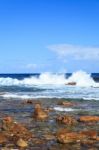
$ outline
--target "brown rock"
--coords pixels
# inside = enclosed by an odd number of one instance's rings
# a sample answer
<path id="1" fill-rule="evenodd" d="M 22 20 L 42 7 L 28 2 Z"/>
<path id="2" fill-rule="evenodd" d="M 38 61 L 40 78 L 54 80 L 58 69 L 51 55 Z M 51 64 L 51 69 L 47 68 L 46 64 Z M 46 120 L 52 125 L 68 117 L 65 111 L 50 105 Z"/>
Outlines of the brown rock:
<path id="1" fill-rule="evenodd" d="M 23 148 L 28 146 L 27 142 L 20 138 L 20 140 L 19 138 L 16 144 L 18 144 L 16 145 Z"/>
<path id="2" fill-rule="evenodd" d="M 84 122 L 99 122 L 99 117 L 97 116 L 81 116 L 79 120 L 79 121 Z"/>
<path id="3" fill-rule="evenodd" d="M 9 116 L 5 117 L 2 121 L 2 129 L 4 130 L 8 130 L 12 127 L 13 123 L 13 118 Z"/>
<path id="4" fill-rule="evenodd" d="M 65 85 L 76 85 L 76 82 L 69 82 Z"/>
<path id="5" fill-rule="evenodd" d="M 98 137 L 97 135 L 96 140 L 99 141 L 99 136 Z"/>
<path id="6" fill-rule="evenodd" d="M 93 130 L 90 130 L 86 131 L 81 131 L 80 134 L 85 135 L 87 135 L 85 136 L 91 139 L 96 139 L 97 137 L 97 132 Z"/>
<path id="7" fill-rule="evenodd" d="M 57 120 L 60 124 L 61 123 L 69 125 L 73 125 L 77 123 L 76 119 L 71 116 L 64 115 L 66 116 L 60 116 L 56 118 L 56 122 Z"/>
<path id="8" fill-rule="evenodd" d="M 58 132 L 57 138 L 58 142 L 65 144 L 66 143 L 72 143 L 79 142 L 85 138 L 86 138 L 86 136 L 76 132 L 63 132 L 65 133 L 61 132 L 60 135 Z"/>
<path id="9" fill-rule="evenodd" d="M 7 142 L 7 138 L 1 131 L 0 134 L 0 144 Z"/>
<path id="10" fill-rule="evenodd" d="M 27 131 L 29 130 L 25 128 L 27 127 L 23 127 L 25 126 L 21 124 L 16 122 L 13 120 L 11 119 L 13 118 L 4 118 L 2 122 L 2 129 L 8 133 L 6 134 L 10 134 L 8 135 L 13 136 L 24 137 L 26 140 L 32 137 L 32 135 L 30 131 Z"/>
<path id="11" fill-rule="evenodd" d="M 58 105 L 62 105 L 67 107 L 71 107 L 75 105 L 75 103 L 71 102 L 64 101 L 60 101 L 59 103 L 58 101 Z"/>
<path id="12" fill-rule="evenodd" d="M 56 135 L 58 142 L 65 144 L 63 143 L 69 143 L 80 142 L 84 144 L 92 144 L 96 141 L 97 137 L 97 135 L 96 131 L 91 131 L 93 130 L 89 131 L 75 132 L 69 131 L 71 130 L 61 129 L 62 130 L 58 131 L 57 135 Z"/>
<path id="13" fill-rule="evenodd" d="M 40 104 L 36 104 L 34 110 L 33 117 L 36 119 L 41 120 L 45 120 L 48 116 L 47 112 L 42 109 Z"/>
<path id="14" fill-rule="evenodd" d="M 28 104 L 33 104 L 33 100 L 28 99 L 26 102 Z"/>

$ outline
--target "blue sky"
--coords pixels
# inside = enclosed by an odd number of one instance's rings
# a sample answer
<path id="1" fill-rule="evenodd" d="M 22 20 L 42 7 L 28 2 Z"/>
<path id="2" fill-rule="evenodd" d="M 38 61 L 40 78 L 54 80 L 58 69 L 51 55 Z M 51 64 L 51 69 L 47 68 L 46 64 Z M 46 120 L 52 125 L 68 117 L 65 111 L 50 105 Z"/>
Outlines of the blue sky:
<path id="1" fill-rule="evenodd" d="M 99 72 L 99 0 L 0 0 L 0 73 L 13 73 L 46 72 L 73 72 L 79 70 L 84 70 L 88 72 Z"/>

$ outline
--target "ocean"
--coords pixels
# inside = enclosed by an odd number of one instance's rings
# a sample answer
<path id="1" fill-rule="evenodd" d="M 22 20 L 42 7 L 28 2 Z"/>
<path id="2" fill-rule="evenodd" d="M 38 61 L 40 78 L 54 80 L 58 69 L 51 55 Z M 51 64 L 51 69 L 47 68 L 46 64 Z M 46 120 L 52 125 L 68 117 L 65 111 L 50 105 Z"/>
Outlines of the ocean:
<path id="1" fill-rule="evenodd" d="M 53 73 L 49 73 L 33 74 L 0 74 L 0 98 L 5 99 L 19 100 L 23 99 L 27 99 L 46 98 L 59 98 L 83 100 L 99 100 L 99 73 L 95 73 L 89 74 L 83 71 L 78 71 L 71 74 L 72 73 L 60 74 L 62 73 L 57 74 Z M 76 82 L 76 85 L 68 85 L 68 83 L 72 83 L 70 82 Z"/>
<path id="2" fill-rule="evenodd" d="M 99 121 L 92 120 L 89 122 L 80 122 L 80 118 L 85 116 L 89 116 L 90 118 L 94 118 L 99 117 L 99 73 L 95 73 L 89 74 L 83 71 L 78 71 L 71 74 L 70 73 L 60 74 L 62 73 L 55 74 L 57 73 L 25 74 L 0 74 L 0 126 L 2 127 L 4 118 L 6 118 L 6 116 L 9 121 L 9 116 L 11 117 L 15 124 L 18 123 L 20 128 L 20 124 L 25 126 L 34 136 L 29 140 L 27 150 L 34 150 L 39 149 L 46 150 L 51 149 L 62 150 L 66 149 L 71 150 L 75 150 L 79 149 L 83 150 L 87 150 L 90 148 L 94 148 L 99 149 L 99 141 L 95 139 L 94 133 L 99 135 Z M 88 135 L 88 139 L 82 139 L 82 141 L 78 140 L 73 142 L 69 142 L 67 137 L 68 143 L 64 144 L 60 144 L 56 135 L 61 129 L 65 136 L 63 136 L 65 139 L 66 134 L 63 129 L 70 132 L 70 137 L 72 133 L 79 135 L 80 132 L 84 132 Z M 12 143 L 13 138 L 15 142 L 15 137 L 18 137 L 20 132 L 22 137 L 27 140 L 27 133 L 24 137 L 24 132 L 19 129 L 18 133 L 14 131 L 14 137 L 9 131 L 9 125 L 7 130 L 3 132 L 1 127 L 1 133 L 7 133 L 6 135 L 10 137 L 9 143 L 0 144 L 0 150 L 4 146 L 11 149 L 20 149 L 17 145 Z M 37 119 L 39 113 L 42 112 L 47 115 L 47 118 L 44 120 Z M 72 120 L 76 120 L 76 124 L 72 124 Z M 76 85 L 70 85 L 70 83 L 76 83 Z M 38 105 L 41 109 L 35 109 Z M 62 121 L 59 119 L 62 118 Z M 89 143 L 87 144 L 87 140 Z M 2 137 L 1 140 L 2 142 Z"/>

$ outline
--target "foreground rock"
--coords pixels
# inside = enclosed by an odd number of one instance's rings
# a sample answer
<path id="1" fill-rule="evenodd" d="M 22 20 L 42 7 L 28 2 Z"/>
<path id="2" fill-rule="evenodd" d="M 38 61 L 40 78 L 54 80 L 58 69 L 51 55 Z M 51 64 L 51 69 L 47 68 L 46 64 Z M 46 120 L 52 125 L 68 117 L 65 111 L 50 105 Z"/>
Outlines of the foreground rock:
<path id="1" fill-rule="evenodd" d="M 20 140 L 19 138 L 16 144 L 17 144 L 17 146 L 24 148 L 28 146 L 27 142 L 20 138 Z"/>
<path id="2" fill-rule="evenodd" d="M 66 115 L 64 116 L 60 116 L 56 118 L 56 121 L 60 123 L 62 123 L 68 125 L 73 125 L 77 124 L 77 123 L 76 119 L 71 116 Z"/>
<path id="3" fill-rule="evenodd" d="M 73 143 L 81 141 L 83 138 L 84 140 L 86 136 L 84 135 L 80 135 L 79 133 L 73 132 L 66 130 L 63 129 L 57 133 L 57 138 L 58 142 L 64 144 L 69 143 Z"/>
<path id="4" fill-rule="evenodd" d="M 87 122 L 85 123 L 90 122 L 99 122 L 99 117 L 97 116 L 81 116 L 79 120 L 81 122 Z"/>
<path id="5" fill-rule="evenodd" d="M 57 138 L 58 142 L 63 143 L 61 144 L 69 143 L 82 142 L 83 143 L 87 141 L 93 140 L 94 142 L 96 140 L 97 142 L 97 132 L 95 131 L 91 131 L 93 130 L 89 131 L 75 132 L 69 131 L 65 129 L 61 129 L 57 134 Z"/>
<path id="6" fill-rule="evenodd" d="M 32 136 L 31 132 L 25 127 L 23 127 L 25 126 L 21 124 L 14 121 L 12 117 L 5 117 L 2 122 L 2 129 L 4 132 L 5 130 L 7 134 L 13 138 L 15 136 L 20 138 L 24 138 L 26 140 L 30 139 Z"/>
<path id="7" fill-rule="evenodd" d="M 7 138 L 5 134 L 1 132 L 0 133 L 0 144 L 6 143 L 7 142 Z"/>
<path id="8" fill-rule="evenodd" d="M 33 114 L 33 118 L 37 119 L 38 120 L 43 120 L 47 119 L 48 115 L 46 111 L 42 109 L 40 104 L 35 104 L 34 113 Z"/>

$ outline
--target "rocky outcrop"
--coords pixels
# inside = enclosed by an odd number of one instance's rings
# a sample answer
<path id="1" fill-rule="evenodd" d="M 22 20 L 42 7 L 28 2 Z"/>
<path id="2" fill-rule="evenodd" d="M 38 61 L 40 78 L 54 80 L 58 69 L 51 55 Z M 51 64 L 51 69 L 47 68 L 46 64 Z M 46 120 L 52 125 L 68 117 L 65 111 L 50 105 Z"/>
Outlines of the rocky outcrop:
<path id="1" fill-rule="evenodd" d="M 88 140 L 97 140 L 97 132 L 95 131 L 91 131 L 93 130 L 89 131 L 75 132 L 62 129 L 62 130 L 57 133 L 57 138 L 58 142 L 65 144 L 66 143 L 71 143 L 80 142 L 84 142 Z"/>
<path id="2" fill-rule="evenodd" d="M 64 131 L 59 131 L 57 135 L 57 138 L 58 142 L 64 144 L 69 143 L 73 143 L 81 141 L 83 138 L 84 140 L 86 136 L 82 134 L 80 134 L 76 132 L 69 131 L 67 130 L 68 131 L 61 129 Z"/>
<path id="3" fill-rule="evenodd" d="M 40 104 L 35 104 L 34 113 L 33 114 L 33 118 L 37 119 L 38 120 L 43 120 L 47 119 L 48 115 L 46 111 L 43 109 L 42 109 Z"/>
<path id="4" fill-rule="evenodd" d="M 56 118 L 56 121 L 60 123 L 62 123 L 68 125 L 75 125 L 77 122 L 77 120 L 71 116 L 65 115 L 64 116 L 60 116 Z"/>
<path id="5" fill-rule="evenodd" d="M 2 130 L 6 131 L 7 134 L 12 137 L 17 136 L 15 137 L 23 138 L 27 140 L 31 138 L 32 136 L 33 135 L 29 132 L 31 131 L 27 131 L 29 130 L 25 127 L 23 127 L 25 126 L 21 124 L 14 121 L 12 117 L 5 117 L 2 121 Z"/>
<path id="6" fill-rule="evenodd" d="M 91 122 L 99 122 L 99 116 L 81 116 L 79 119 L 80 122 L 86 122 L 84 123 Z"/>

